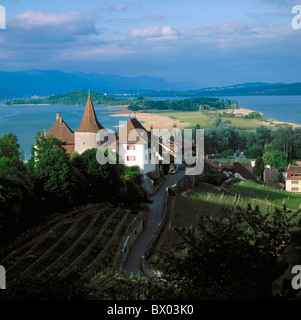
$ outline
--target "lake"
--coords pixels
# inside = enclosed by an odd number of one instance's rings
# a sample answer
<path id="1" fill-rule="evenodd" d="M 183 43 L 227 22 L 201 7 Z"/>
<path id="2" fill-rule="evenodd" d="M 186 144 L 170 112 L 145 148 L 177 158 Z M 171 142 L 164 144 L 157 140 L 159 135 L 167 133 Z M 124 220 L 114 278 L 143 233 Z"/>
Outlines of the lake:
<path id="1" fill-rule="evenodd" d="M 84 112 L 85 106 L 70 106 L 48 105 L 44 106 L 30 105 L 6 106 L 0 103 L 0 138 L 3 134 L 11 132 L 17 135 L 21 147 L 24 151 L 26 160 L 31 157 L 31 148 L 36 132 L 45 128 L 47 132 L 54 123 L 56 118 L 56 113 L 61 112 L 63 119 L 73 131 L 77 130 L 80 124 Z M 267 117 L 286 122 L 300 124 L 301 126 L 301 96 L 239 96 L 237 97 L 220 97 L 224 99 L 228 98 L 231 100 L 236 99 L 240 107 L 260 111 Z M 106 128 L 115 130 L 115 126 L 119 125 L 119 121 L 127 121 L 126 117 L 114 117 L 110 116 L 109 110 L 95 110 L 100 123 Z M 151 98 L 154 100 L 179 99 L 183 98 L 170 97 L 163 98 Z"/>
<path id="2" fill-rule="evenodd" d="M 234 100 L 232 99 L 236 99 L 238 103 L 239 107 L 258 111 L 264 114 L 265 117 L 274 119 L 280 121 L 291 123 L 300 124 L 301 126 L 301 96 L 229 96 L 227 97 L 217 97 L 215 98 Z M 156 97 L 151 99 L 156 101 L 161 100 L 173 100 L 171 99 L 180 100 L 185 99 L 190 97 Z"/>
<path id="3" fill-rule="evenodd" d="M 25 105 L 7 106 L 2 103 L 0 106 L 0 138 L 3 134 L 11 132 L 17 135 L 21 149 L 23 149 L 25 154 L 25 159 L 28 160 L 31 156 L 31 146 L 34 142 L 36 132 L 45 128 L 47 133 L 56 120 L 56 113 L 61 113 L 63 119 L 73 131 L 77 130 L 81 122 L 84 112 L 85 106 L 80 106 L 42 105 Z M 103 126 L 103 127 L 111 129 L 115 131 L 114 127 L 119 125 L 119 121 L 127 121 L 127 117 L 110 116 L 109 110 L 95 110 L 97 116 L 99 121 Z"/>

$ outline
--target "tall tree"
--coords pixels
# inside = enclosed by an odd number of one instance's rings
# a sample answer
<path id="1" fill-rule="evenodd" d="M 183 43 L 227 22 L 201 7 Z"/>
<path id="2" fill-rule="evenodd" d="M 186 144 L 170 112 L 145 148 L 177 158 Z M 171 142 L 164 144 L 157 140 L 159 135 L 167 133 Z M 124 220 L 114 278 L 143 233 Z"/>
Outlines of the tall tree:
<path id="1" fill-rule="evenodd" d="M 255 166 L 253 168 L 252 173 L 259 179 L 257 180 L 262 180 L 263 178 L 264 164 L 264 162 L 262 158 L 261 157 L 257 157 L 256 161 L 255 162 Z"/>
<path id="2" fill-rule="evenodd" d="M 55 148 L 54 149 L 50 149 L 44 152 L 36 163 L 34 169 L 34 176 L 36 180 L 36 191 L 44 202 L 52 208 L 65 210 L 74 200 L 74 193 L 75 181 L 73 168 L 69 159 L 69 157 L 63 148 Z"/>
<path id="3" fill-rule="evenodd" d="M 9 134 L 4 134 L 0 139 L 0 157 L 6 157 L 11 159 L 14 157 L 20 158 L 20 152 L 19 150 L 20 146 L 18 143 L 18 141 L 17 136 L 11 133 L 7 133 Z"/>

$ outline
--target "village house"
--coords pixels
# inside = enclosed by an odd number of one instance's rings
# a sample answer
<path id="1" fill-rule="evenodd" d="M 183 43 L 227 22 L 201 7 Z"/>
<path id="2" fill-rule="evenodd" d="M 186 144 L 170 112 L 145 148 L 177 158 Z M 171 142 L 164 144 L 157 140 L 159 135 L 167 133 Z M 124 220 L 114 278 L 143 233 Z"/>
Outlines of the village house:
<path id="1" fill-rule="evenodd" d="M 299 166 L 289 166 L 287 172 L 285 188 L 286 191 L 290 192 L 301 193 L 301 167 Z"/>
<path id="2" fill-rule="evenodd" d="M 234 162 L 232 167 L 234 171 L 234 176 L 237 178 L 244 180 L 249 180 L 254 181 L 258 180 L 256 178 L 245 166 L 238 162 Z"/>

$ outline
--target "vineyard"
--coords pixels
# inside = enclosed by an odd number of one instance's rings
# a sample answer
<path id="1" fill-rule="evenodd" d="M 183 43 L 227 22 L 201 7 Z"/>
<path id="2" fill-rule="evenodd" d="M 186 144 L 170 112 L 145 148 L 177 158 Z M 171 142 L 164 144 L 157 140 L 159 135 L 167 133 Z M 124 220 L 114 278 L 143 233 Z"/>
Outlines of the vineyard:
<path id="1" fill-rule="evenodd" d="M 246 182 L 242 181 L 242 182 L 237 183 L 228 187 L 229 191 L 253 198 L 255 198 L 263 201 L 272 203 L 273 205 L 282 206 L 285 204 L 289 209 L 299 210 L 301 207 L 301 195 L 293 193 L 270 188 L 256 183 L 251 182 Z"/>
<path id="2" fill-rule="evenodd" d="M 289 200 L 286 195 L 281 197 L 277 191 L 271 188 L 263 189 L 266 193 L 261 193 L 261 188 L 255 188 L 252 183 L 246 183 L 242 183 L 242 187 L 240 184 L 231 186 L 231 191 L 236 192 L 232 194 L 225 192 L 216 191 L 215 189 L 207 185 L 202 185 L 192 190 L 187 191 L 173 197 L 169 197 L 168 206 L 169 216 L 165 228 L 162 233 L 153 253 L 148 261 L 156 267 L 160 269 L 160 263 L 164 260 L 164 256 L 172 250 L 177 250 L 177 254 L 182 255 L 186 253 L 186 250 L 182 240 L 175 229 L 184 227 L 193 228 L 200 222 L 201 216 L 205 214 L 209 216 L 218 216 L 224 208 L 232 211 L 238 207 L 245 209 L 250 205 L 254 210 L 257 206 L 263 215 L 269 214 L 273 214 L 278 203 L 281 208 L 283 200 L 286 199 L 285 203 L 294 208 L 298 209 L 301 202 L 301 196 L 290 194 Z M 275 193 L 280 198 L 271 197 Z M 251 184 L 252 188 L 247 188 Z"/>
<path id="3" fill-rule="evenodd" d="M 47 276 L 47 274 L 55 274 L 59 278 L 68 276 L 68 274 L 74 271 L 79 272 L 79 276 L 88 283 L 95 280 L 99 286 L 101 275 L 114 274 L 119 267 L 121 250 L 127 235 L 131 227 L 136 221 L 138 216 L 130 211 L 108 206 L 90 210 L 61 220 L 37 236 L 32 240 L 13 250 L 5 257 L 1 260 L 1 264 L 5 265 L 7 274 L 7 282 L 11 286 L 21 286 L 24 279 L 29 276 Z"/>

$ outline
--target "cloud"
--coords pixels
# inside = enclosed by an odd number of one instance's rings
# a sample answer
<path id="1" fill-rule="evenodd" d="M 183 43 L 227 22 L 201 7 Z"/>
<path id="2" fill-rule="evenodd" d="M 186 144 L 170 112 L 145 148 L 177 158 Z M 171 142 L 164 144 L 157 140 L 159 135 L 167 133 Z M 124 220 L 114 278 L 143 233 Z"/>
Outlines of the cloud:
<path id="1" fill-rule="evenodd" d="M 270 26 L 248 23 L 240 21 L 234 22 L 208 27 L 198 28 L 187 32 L 182 35 L 188 39 L 190 38 L 203 43 L 210 43 L 222 48 L 231 48 L 252 47 L 270 41 L 278 41 L 281 39 L 286 39 L 293 35 L 292 29 L 290 25 L 282 25 Z"/>
<path id="2" fill-rule="evenodd" d="M 173 29 L 172 27 L 168 26 L 163 26 L 161 29 L 157 26 L 147 26 L 149 27 L 138 29 L 140 28 L 135 28 L 131 30 L 130 35 L 132 37 L 137 37 L 146 38 L 146 40 L 151 41 L 175 40 L 179 39 L 178 38 L 178 32 Z"/>
<path id="3" fill-rule="evenodd" d="M 164 20 L 165 18 L 165 16 L 161 15 L 146 15 L 145 17 L 144 15 L 144 20 L 153 21 Z"/>
<path id="4" fill-rule="evenodd" d="M 119 3 L 115 5 L 103 3 L 100 3 L 102 4 L 98 4 L 100 5 L 98 6 L 101 11 L 123 11 L 127 9 L 128 8 L 128 4 L 124 3 Z"/>
<path id="5" fill-rule="evenodd" d="M 78 37 L 94 35 L 98 34 L 94 20 L 89 16 L 84 15 L 78 12 L 68 12 L 59 14 L 57 13 L 46 13 L 39 11 L 27 11 L 23 13 L 15 16 L 8 17 L 7 23 L 8 27 L 5 34 L 5 38 L 9 39 L 10 46 L 16 45 L 17 46 L 23 44 L 35 46 L 40 46 L 40 44 L 49 43 L 54 43 L 57 45 L 63 42 L 67 43 L 76 41 Z"/>
<path id="6" fill-rule="evenodd" d="M 96 33 L 94 22 L 90 17 L 83 15 L 76 11 L 59 14 L 55 13 L 45 13 L 38 11 L 26 11 L 26 12 L 11 18 L 9 24 L 11 30 L 16 31 L 14 30 L 24 31 L 29 30 L 32 32 L 38 32 L 42 36 L 43 32 L 49 33 L 53 32 L 57 34 L 65 34 L 82 35 L 86 35 L 92 33 Z"/>
<path id="7" fill-rule="evenodd" d="M 269 4 L 281 6 L 292 6 L 296 5 L 296 0 L 255 0 L 256 3 L 263 4 Z"/>

